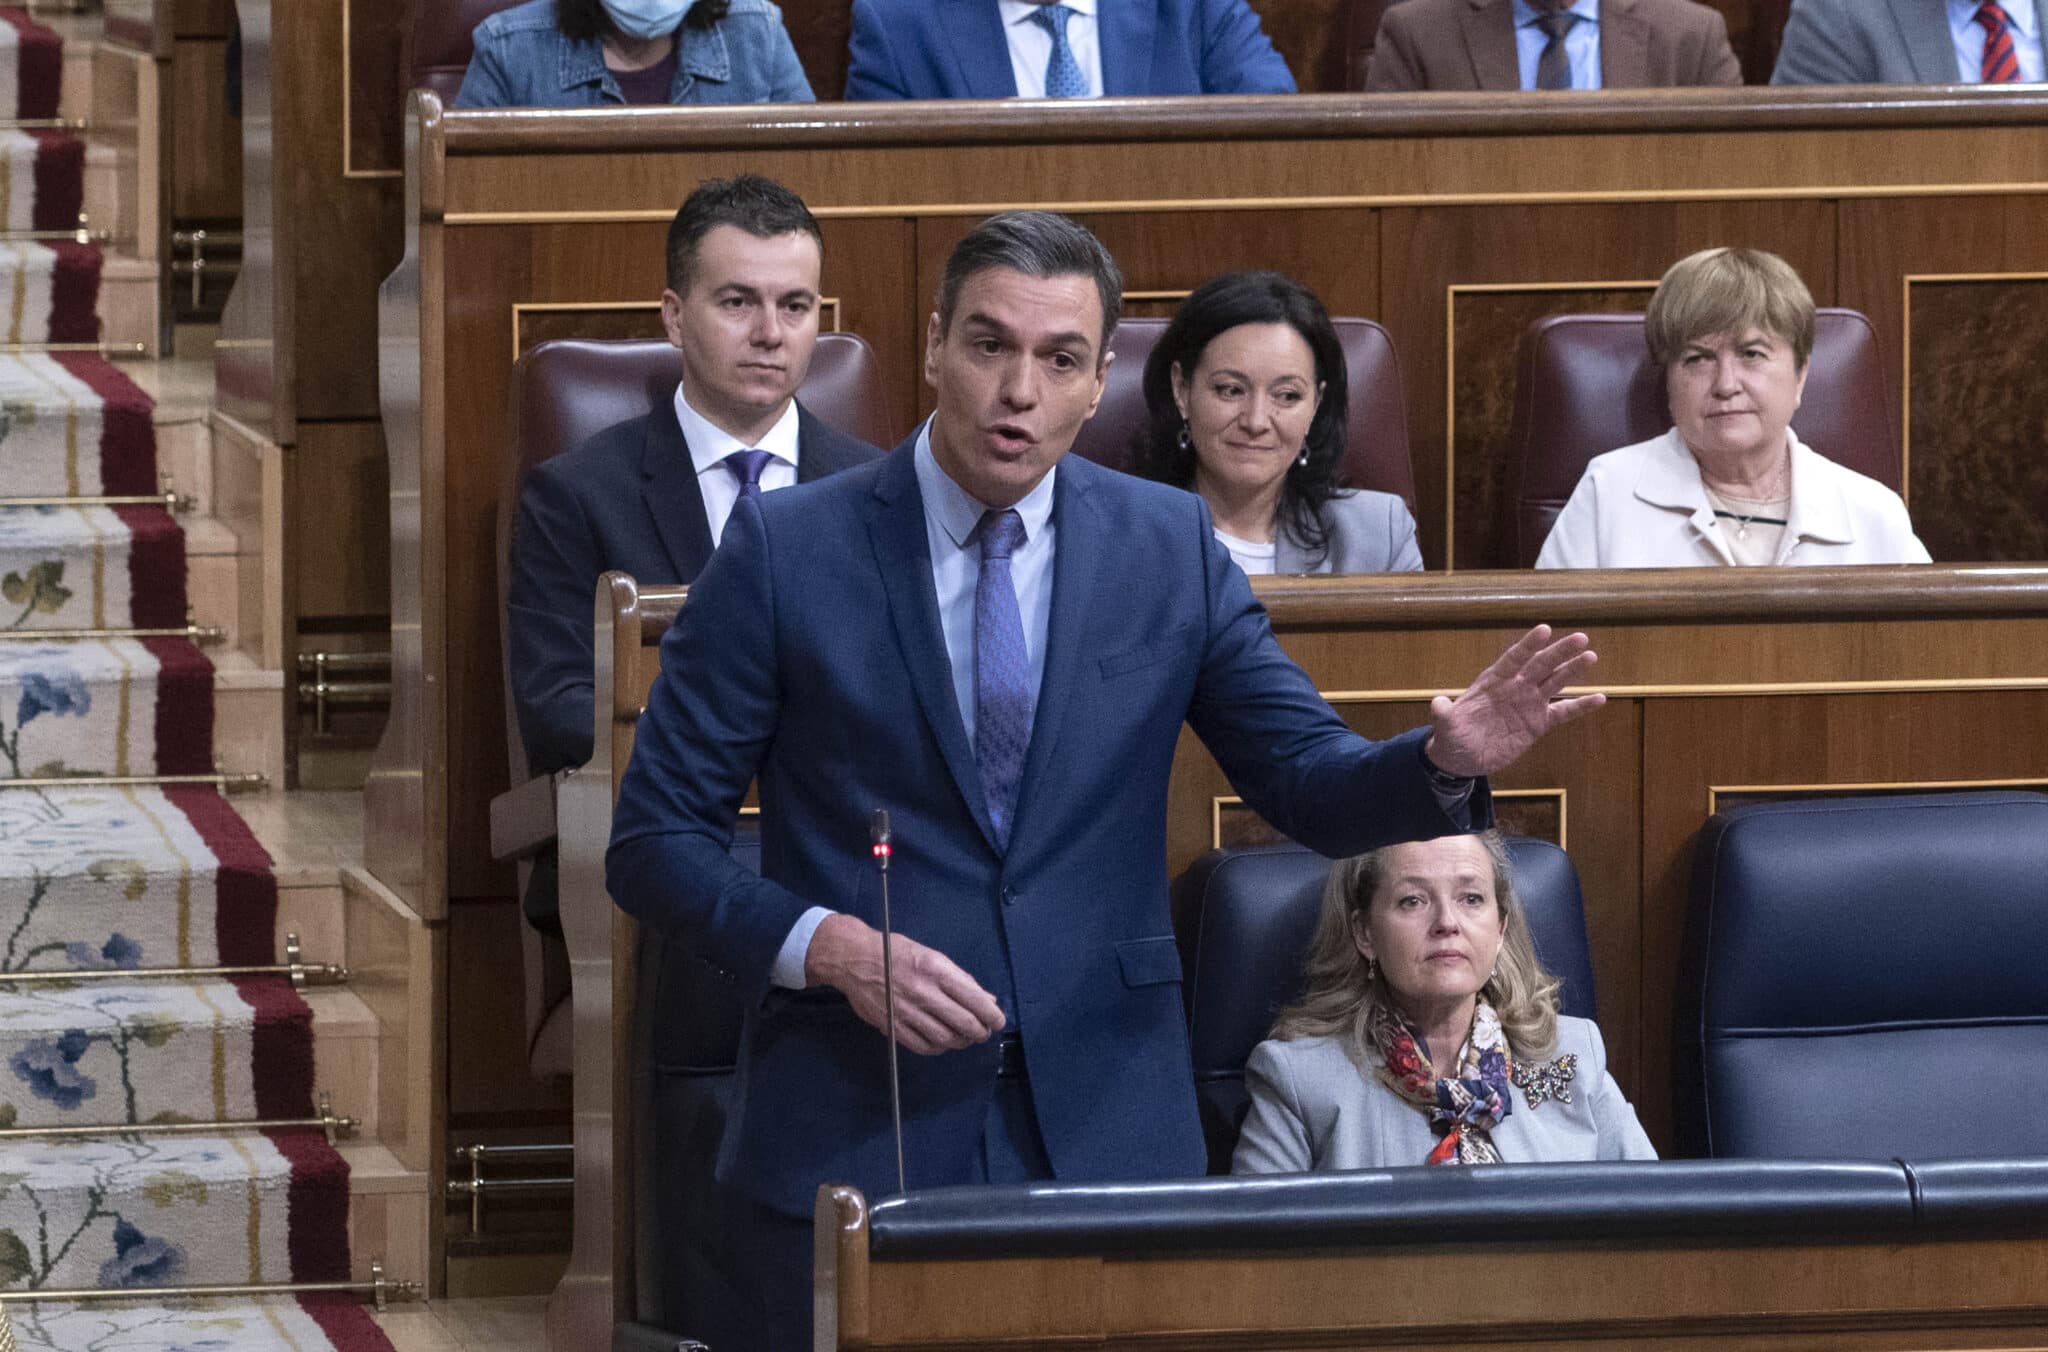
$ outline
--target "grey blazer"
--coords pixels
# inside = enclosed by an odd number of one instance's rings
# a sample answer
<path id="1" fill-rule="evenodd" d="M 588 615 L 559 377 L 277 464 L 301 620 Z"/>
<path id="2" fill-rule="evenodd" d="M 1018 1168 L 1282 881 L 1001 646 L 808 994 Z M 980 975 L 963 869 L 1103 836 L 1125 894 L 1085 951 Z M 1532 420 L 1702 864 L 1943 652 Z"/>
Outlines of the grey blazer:
<path id="1" fill-rule="evenodd" d="M 1961 80 L 1944 0 L 1794 0 L 1784 31 L 1779 55 L 1772 76 L 1772 84 L 1954 84 Z M 2048 0 L 2033 0 L 2043 21 L 2041 31 L 2048 32 Z"/>
<path id="2" fill-rule="evenodd" d="M 1322 511 L 1329 532 L 1327 555 L 1313 563 L 1304 548 L 1284 527 L 1276 534 L 1275 573 L 1280 574 L 1421 571 L 1423 563 L 1416 540 L 1416 525 L 1404 501 L 1398 495 L 1359 489 L 1331 498 Z"/>
<path id="3" fill-rule="evenodd" d="M 1360 1070 L 1334 1037 L 1266 1042 L 1254 1049 L 1245 1074 L 1252 1101 L 1233 1160 L 1234 1174 L 1287 1173 L 1421 1165 L 1437 1139 L 1423 1111 L 1395 1095 L 1373 1072 Z M 1559 1016 L 1557 1056 L 1576 1055 L 1576 1073 L 1560 1095 L 1532 1104 L 1528 1089 L 1514 1088 L 1511 1114 L 1491 1134 L 1502 1159 L 1509 1162 L 1557 1162 L 1657 1158 L 1626 1097 L 1607 1071 L 1604 1046 L 1596 1025 L 1588 1020 Z"/>

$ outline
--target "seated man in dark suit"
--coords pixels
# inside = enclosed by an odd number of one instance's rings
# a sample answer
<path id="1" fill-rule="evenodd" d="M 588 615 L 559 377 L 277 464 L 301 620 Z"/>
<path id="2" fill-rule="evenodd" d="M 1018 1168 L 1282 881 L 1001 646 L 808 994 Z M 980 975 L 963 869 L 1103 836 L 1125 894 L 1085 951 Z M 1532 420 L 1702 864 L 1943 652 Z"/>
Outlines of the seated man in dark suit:
<path id="1" fill-rule="evenodd" d="M 1692 0 L 1396 0 L 1384 12 L 1368 72 L 1367 90 L 1380 92 L 1575 89 L 1740 85 L 1743 79 L 1720 12 Z"/>
<path id="2" fill-rule="evenodd" d="M 1216 93 L 1293 93 L 1296 82 L 1244 0 L 867 0 L 854 0 L 845 98 L 849 100 L 1129 96 Z"/>
<path id="3" fill-rule="evenodd" d="M 511 544 L 508 616 L 511 682 L 521 734 L 535 775 L 587 762 L 593 738 L 593 589 L 602 572 L 619 568 L 651 583 L 691 583 L 709 559 L 738 497 L 820 477 L 879 456 L 878 449 L 835 431 L 795 402 L 817 340 L 822 241 L 818 225 L 799 196 L 757 175 L 704 183 L 685 200 L 669 229 L 662 309 L 666 336 L 681 351 L 681 379 L 671 404 L 605 429 L 572 451 L 540 464 L 526 478 Z M 528 917 L 547 929 L 555 908 L 551 860 L 539 861 L 527 900 Z"/>
<path id="4" fill-rule="evenodd" d="M 2048 75 L 2048 0 L 1793 0 L 1772 78 L 1773 84 L 1923 84 L 2040 82 Z"/>

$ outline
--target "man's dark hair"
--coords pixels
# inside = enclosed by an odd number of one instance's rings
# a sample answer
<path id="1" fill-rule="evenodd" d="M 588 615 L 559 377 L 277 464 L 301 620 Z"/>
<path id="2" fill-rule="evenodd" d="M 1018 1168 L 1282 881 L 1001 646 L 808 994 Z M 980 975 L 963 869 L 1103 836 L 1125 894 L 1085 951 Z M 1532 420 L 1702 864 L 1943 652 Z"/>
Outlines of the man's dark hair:
<path id="1" fill-rule="evenodd" d="M 670 225 L 666 247 L 666 285 L 679 295 L 686 293 L 698 244 L 709 231 L 720 225 L 732 225 L 762 240 L 797 232 L 809 234 L 823 250 L 821 228 L 801 198 L 782 184 L 758 175 L 743 175 L 703 182 L 686 198 Z"/>
<path id="2" fill-rule="evenodd" d="M 1084 276 L 1094 281 L 1102 307 L 1102 328 L 1097 354 L 1098 369 L 1106 358 L 1110 341 L 1122 313 L 1123 279 L 1113 258 L 1093 233 L 1073 219 L 1058 213 L 1020 210 L 1000 213 L 981 222 L 955 247 L 947 262 L 935 301 L 942 335 L 949 332 L 960 291 L 969 278 L 989 269 L 1006 268 L 1037 278 Z"/>
<path id="3" fill-rule="evenodd" d="M 601 0 L 557 0 L 557 19 L 559 31 L 571 41 L 596 41 L 616 30 L 602 8 Z M 730 0 L 697 0 L 684 19 L 684 27 L 702 30 L 711 28 L 728 14 Z"/>

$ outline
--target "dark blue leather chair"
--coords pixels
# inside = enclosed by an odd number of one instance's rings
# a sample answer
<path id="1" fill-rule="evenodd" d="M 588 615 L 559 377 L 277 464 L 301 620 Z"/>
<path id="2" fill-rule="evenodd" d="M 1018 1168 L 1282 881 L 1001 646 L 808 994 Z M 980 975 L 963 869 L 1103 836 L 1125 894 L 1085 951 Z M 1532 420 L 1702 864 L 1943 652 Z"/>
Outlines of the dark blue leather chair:
<path id="1" fill-rule="evenodd" d="M 1254 1047 L 1268 1036 L 1276 1013 L 1302 995 L 1305 957 L 1315 926 L 1329 860 L 1298 845 L 1280 845 L 1217 851 L 1196 862 L 1176 885 L 1174 907 L 1181 938 L 1192 1055 L 1211 1173 L 1227 1173 L 1248 1103 L 1242 1071 Z M 1511 836 L 1507 842 L 1515 878 L 1541 962 L 1563 982 L 1560 998 L 1562 1012 L 1591 1019 L 1595 1015 L 1592 972 L 1577 874 L 1563 850 L 1545 841 Z"/>
<path id="2" fill-rule="evenodd" d="M 1780 802 L 1732 810 L 1710 819 L 1697 842 L 1674 1042 L 1676 1124 L 1681 1153 L 1753 1157 L 1833 1156 L 1917 1159 L 2048 1155 L 2048 1120 L 2032 1102 L 2048 1076 L 2048 964 L 2042 961 L 2048 918 L 2048 796 L 2020 791 Z"/>

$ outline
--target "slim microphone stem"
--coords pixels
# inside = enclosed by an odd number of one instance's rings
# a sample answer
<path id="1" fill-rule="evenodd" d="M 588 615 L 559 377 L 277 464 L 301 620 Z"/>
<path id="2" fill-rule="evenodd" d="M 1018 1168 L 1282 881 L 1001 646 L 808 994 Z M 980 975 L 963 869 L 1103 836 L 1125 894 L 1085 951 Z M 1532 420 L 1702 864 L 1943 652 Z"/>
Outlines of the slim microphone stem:
<path id="1" fill-rule="evenodd" d="M 882 934 L 885 992 L 886 1032 L 889 1057 L 889 1077 L 892 1123 L 899 1196 L 907 1192 L 904 1158 L 899 1060 L 895 1014 L 889 881 L 888 873 L 891 850 L 891 834 L 887 809 L 875 809 L 871 817 L 872 850 L 879 877 L 882 918 Z"/>

